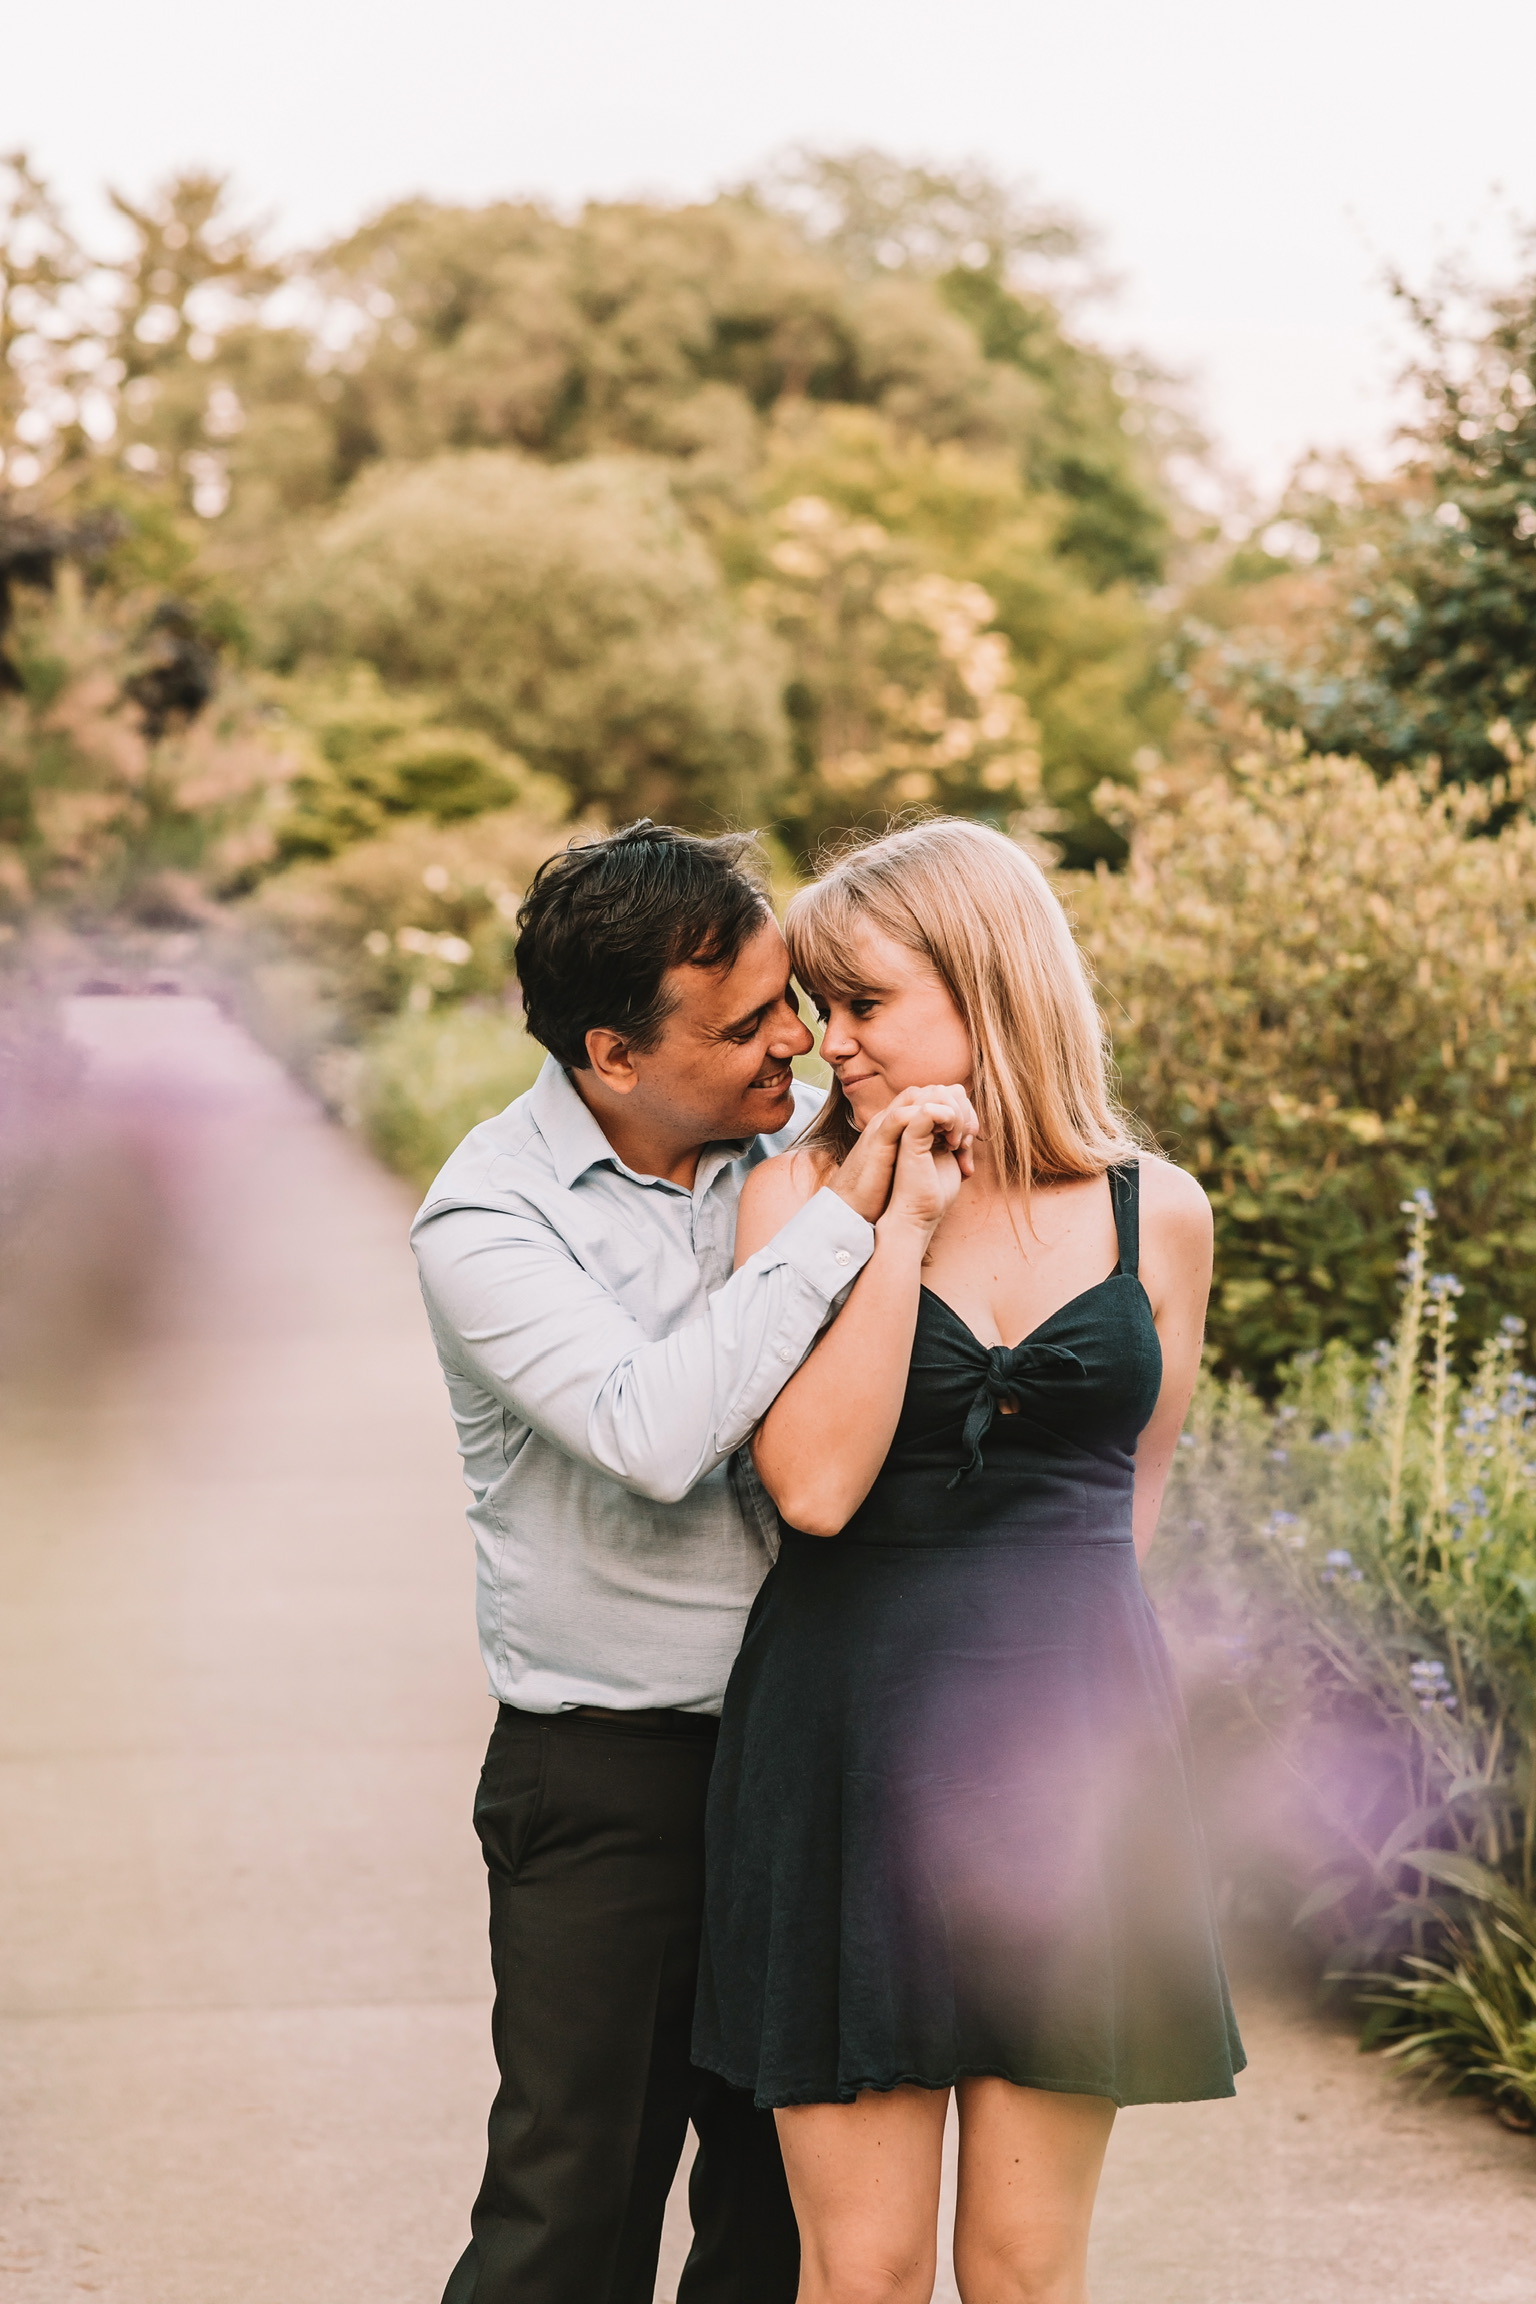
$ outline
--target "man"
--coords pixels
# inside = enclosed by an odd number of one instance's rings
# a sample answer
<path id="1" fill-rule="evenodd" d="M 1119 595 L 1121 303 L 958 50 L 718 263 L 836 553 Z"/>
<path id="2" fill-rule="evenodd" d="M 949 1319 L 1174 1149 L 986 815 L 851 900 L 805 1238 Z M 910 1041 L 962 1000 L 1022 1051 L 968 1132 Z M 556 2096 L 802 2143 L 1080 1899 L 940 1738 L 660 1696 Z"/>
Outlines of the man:
<path id="1" fill-rule="evenodd" d="M 552 859 L 537 876 L 521 915 L 517 960 L 529 1030 L 550 1053 L 534 1088 L 468 1137 L 434 1182 L 412 1233 L 459 1434 L 478 1550 L 478 1619 L 490 1687 L 500 1704 L 474 1812 L 489 1871 L 498 2089 L 470 2245 L 450 2278 L 443 2304 L 651 2304 L 663 2211 L 690 2118 L 700 2141 L 690 2195 L 696 2237 L 680 2289 L 681 2304 L 793 2304 L 799 2251 L 771 2117 L 689 2064 L 689 2041 L 700 1921 L 704 1798 L 722 1694 L 753 1597 L 769 1564 L 774 1523 L 747 1469 L 732 1460 L 871 1253 L 895 1140 L 872 1128 L 838 1178 L 732 1277 L 736 1202 L 747 1170 L 797 1134 L 817 1101 L 790 1070 L 812 1043 L 790 991 L 787 951 L 740 840 L 704 840 L 645 822 Z"/>

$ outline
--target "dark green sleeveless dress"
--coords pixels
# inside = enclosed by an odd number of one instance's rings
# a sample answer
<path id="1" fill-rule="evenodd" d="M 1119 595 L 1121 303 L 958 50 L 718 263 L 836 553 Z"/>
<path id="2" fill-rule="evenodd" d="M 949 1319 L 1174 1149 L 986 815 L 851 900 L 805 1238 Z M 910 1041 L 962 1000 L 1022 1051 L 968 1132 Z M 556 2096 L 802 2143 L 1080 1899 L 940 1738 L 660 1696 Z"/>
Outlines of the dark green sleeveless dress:
<path id="1" fill-rule="evenodd" d="M 836 2101 L 910 2082 L 940 2088 L 971 2074 L 1131 2103 L 1229 2096 L 1244 2059 L 1229 2003 L 1188 1774 L 1186 1729 L 1166 1650 L 1141 1582 L 1130 1533 L 1135 1446 L 1161 1388 L 1161 1348 L 1138 1270 L 1139 1166 L 1111 1171 L 1120 1265 L 1010 1349 L 985 1347 L 941 1299 L 923 1290 L 903 1410 L 888 1458 L 860 1510 L 832 1540 L 784 1529 L 781 1555 L 758 1597 L 727 1693 L 709 1805 L 705 1928 L 694 2059 L 767 2106 Z"/>

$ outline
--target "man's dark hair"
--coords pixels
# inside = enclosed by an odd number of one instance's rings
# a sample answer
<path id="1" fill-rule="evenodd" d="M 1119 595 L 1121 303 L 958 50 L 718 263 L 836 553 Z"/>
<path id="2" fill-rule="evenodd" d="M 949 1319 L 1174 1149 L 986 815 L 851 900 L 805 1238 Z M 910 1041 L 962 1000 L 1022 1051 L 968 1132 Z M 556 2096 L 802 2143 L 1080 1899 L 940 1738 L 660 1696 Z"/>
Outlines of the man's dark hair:
<path id="1" fill-rule="evenodd" d="M 730 965 L 770 913 L 766 891 L 746 867 L 757 853 L 750 834 L 705 838 L 643 819 L 607 837 L 576 844 L 539 867 L 519 912 L 515 959 L 528 1031 L 567 1069 L 587 1069 L 586 1033 L 599 1027 L 614 1030 L 642 1051 L 655 1046 L 673 1004 L 664 987 L 665 972 L 682 964 L 714 969 Z"/>

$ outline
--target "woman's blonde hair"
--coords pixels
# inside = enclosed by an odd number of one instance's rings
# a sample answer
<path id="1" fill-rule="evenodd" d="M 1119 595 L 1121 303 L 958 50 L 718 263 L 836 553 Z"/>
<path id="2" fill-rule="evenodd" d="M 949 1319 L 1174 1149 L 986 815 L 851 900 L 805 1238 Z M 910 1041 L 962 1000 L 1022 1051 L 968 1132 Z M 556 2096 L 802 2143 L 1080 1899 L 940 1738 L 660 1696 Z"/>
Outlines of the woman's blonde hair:
<path id="1" fill-rule="evenodd" d="M 866 924 L 923 956 L 936 970 L 964 1020 L 973 1048 L 972 1098 L 1004 1188 L 1028 1192 L 1034 1184 L 1092 1176 L 1135 1154 L 1137 1146 L 1110 1092 L 1106 1035 L 1070 925 L 1044 874 L 1020 846 L 996 830 L 961 819 L 938 819 L 895 831 L 844 854 L 790 902 L 784 926 L 796 976 L 812 994 L 849 996 L 860 988 L 853 967 L 854 934 Z M 858 1135 L 847 1100 L 836 1083 L 802 1142 L 841 1161 Z"/>

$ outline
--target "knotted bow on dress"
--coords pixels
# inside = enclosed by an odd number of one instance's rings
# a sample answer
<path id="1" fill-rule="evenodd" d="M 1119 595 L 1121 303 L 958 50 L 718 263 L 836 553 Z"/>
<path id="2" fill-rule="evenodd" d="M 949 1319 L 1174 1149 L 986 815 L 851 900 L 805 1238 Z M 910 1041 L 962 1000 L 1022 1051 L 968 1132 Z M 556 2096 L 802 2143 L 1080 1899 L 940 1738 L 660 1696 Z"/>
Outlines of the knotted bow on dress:
<path id="1" fill-rule="evenodd" d="M 1049 1370 L 1058 1378 L 1070 1372 L 1083 1379 L 1087 1372 L 1079 1356 L 1068 1348 L 1024 1338 L 1017 1346 L 986 1348 L 986 1371 L 972 1399 L 962 1434 L 962 1446 L 967 1452 L 966 1460 L 946 1485 L 952 1490 L 982 1466 L 982 1442 L 999 1407 L 1021 1413 L 1027 1408 L 1029 1397 Z"/>

